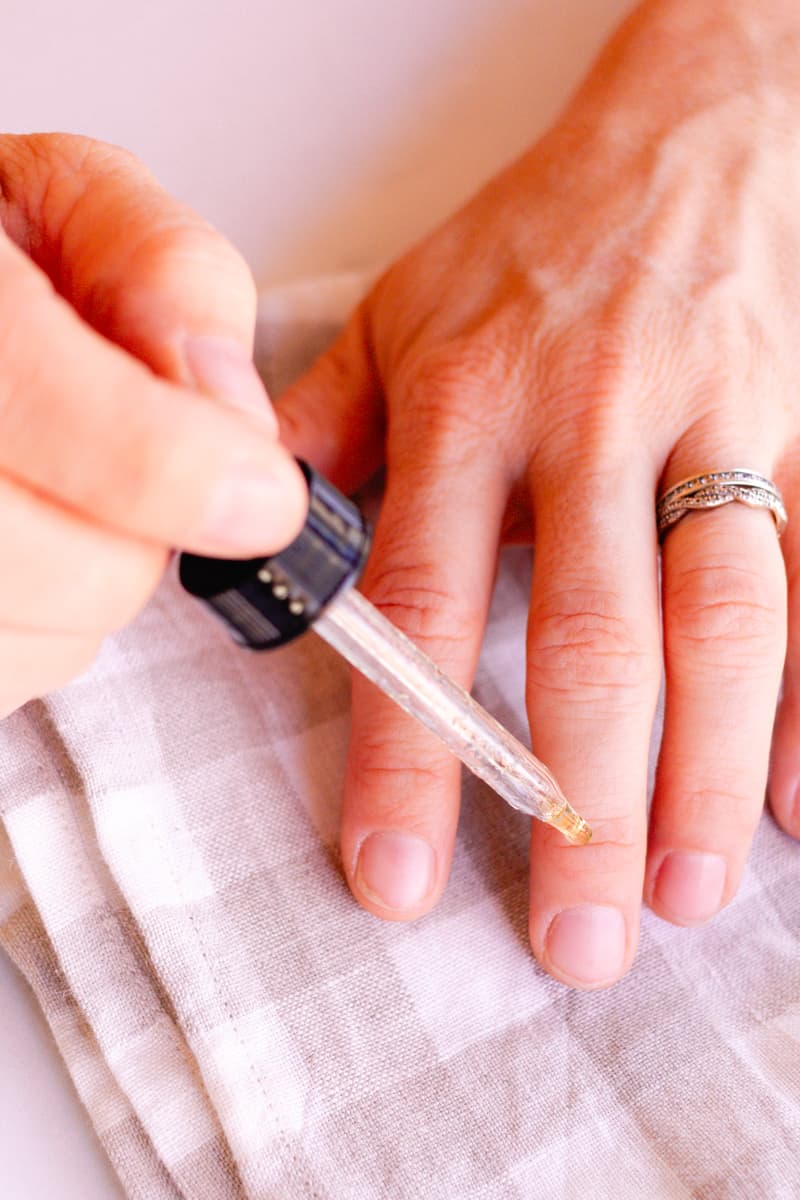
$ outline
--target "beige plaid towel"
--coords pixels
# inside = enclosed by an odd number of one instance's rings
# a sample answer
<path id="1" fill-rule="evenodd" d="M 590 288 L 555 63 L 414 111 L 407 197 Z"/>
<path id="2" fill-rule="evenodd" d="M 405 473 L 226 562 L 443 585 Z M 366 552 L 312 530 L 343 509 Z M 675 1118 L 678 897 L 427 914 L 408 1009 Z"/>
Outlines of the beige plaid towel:
<path id="1" fill-rule="evenodd" d="M 470 777 L 465 778 L 463 814 L 451 882 L 436 912 L 412 925 L 385 924 L 357 909 L 341 879 L 336 850 L 337 815 L 348 720 L 348 670 L 314 635 L 269 656 L 243 652 L 170 580 L 135 625 L 110 641 L 89 674 L 47 701 L 32 703 L 0 726 L 0 937 L 34 988 L 77 1088 L 128 1195 L 139 1200 L 592 1200 L 636 1198 L 770 1200 L 800 1197 L 800 849 L 764 817 L 739 897 L 708 929 L 679 931 L 646 914 L 640 952 L 630 977 L 607 993 L 577 995 L 549 979 L 533 963 L 526 941 L 527 823 Z M 503 565 L 476 690 L 481 700 L 518 734 L 523 732 L 523 646 L 527 556 L 516 551 Z M 271 379 L 284 380 L 328 336 L 353 290 L 347 280 L 329 289 L 303 289 L 263 304 L 261 359 Z"/>

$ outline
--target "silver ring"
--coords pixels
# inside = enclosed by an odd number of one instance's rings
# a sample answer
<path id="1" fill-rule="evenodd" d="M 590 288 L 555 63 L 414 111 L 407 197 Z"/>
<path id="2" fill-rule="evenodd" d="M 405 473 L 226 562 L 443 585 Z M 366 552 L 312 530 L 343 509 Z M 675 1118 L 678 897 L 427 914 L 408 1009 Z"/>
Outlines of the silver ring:
<path id="1" fill-rule="evenodd" d="M 774 483 L 764 476 L 746 469 L 734 469 L 726 471 L 710 472 L 683 480 L 668 489 L 657 501 L 656 512 L 659 538 L 691 511 L 719 507 L 737 500 L 753 508 L 765 508 L 772 512 L 779 537 L 789 521 L 781 494 Z"/>

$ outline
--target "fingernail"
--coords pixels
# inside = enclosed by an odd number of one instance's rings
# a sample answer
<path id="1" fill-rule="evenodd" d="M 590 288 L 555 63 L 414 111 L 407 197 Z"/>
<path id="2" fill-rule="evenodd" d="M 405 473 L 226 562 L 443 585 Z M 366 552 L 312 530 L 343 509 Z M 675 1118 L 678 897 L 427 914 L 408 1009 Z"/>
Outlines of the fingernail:
<path id="1" fill-rule="evenodd" d="M 247 350 L 234 340 L 215 336 L 189 336 L 184 341 L 183 350 L 185 362 L 195 384 L 204 392 L 238 408 L 260 417 L 277 431 L 277 420 L 260 377 Z"/>
<path id="2" fill-rule="evenodd" d="M 216 545 L 238 551 L 271 553 L 279 549 L 291 540 L 292 534 L 282 539 L 279 530 L 285 526 L 289 485 L 284 472 L 277 468 L 274 476 L 244 469 L 218 483 L 199 535 L 210 550 Z"/>
<path id="3" fill-rule="evenodd" d="M 725 859 L 719 855 L 703 852 L 675 851 L 668 854 L 663 861 L 657 875 L 654 888 L 654 900 L 657 908 L 680 923 L 692 924 L 704 921 L 716 913 L 720 907 L 726 880 L 727 864 Z"/>
<path id="4" fill-rule="evenodd" d="M 590 987 L 598 987 L 615 981 L 622 972 L 625 958 L 626 930 L 624 917 L 618 909 L 609 906 L 585 904 L 561 911 L 551 922 L 546 939 L 546 956 L 555 973 L 567 981 Z"/>
<path id="5" fill-rule="evenodd" d="M 432 889 L 435 878 L 435 855 L 433 849 L 426 841 L 412 834 L 386 831 L 370 834 L 362 844 L 358 859 L 355 878 L 357 887 L 369 898 L 386 908 L 401 912 L 414 908 L 426 898 Z"/>

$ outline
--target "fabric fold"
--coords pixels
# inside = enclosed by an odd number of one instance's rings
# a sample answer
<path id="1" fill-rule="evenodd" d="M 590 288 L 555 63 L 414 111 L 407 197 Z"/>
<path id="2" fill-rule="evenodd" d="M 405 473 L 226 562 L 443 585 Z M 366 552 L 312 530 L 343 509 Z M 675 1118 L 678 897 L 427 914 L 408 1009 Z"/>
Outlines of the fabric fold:
<path id="1" fill-rule="evenodd" d="M 800 848 L 764 817 L 737 900 L 705 929 L 678 930 L 647 914 L 632 975 L 608 993 L 572 994 L 538 970 L 526 942 L 528 822 L 468 776 L 451 880 L 437 910 L 411 926 L 384 924 L 357 908 L 344 885 L 336 845 L 349 704 L 348 669 L 314 634 L 270 656 L 241 651 L 170 576 L 134 625 L 109 639 L 89 673 L 45 701 L 32 703 L 0 725 L 0 939 L 32 985 L 82 1100 L 132 1200 L 574 1200 L 649 1196 L 677 1200 L 789 1199 L 800 1192 Z M 524 637 L 531 555 L 518 549 L 504 553 L 475 690 L 482 703 L 524 737 Z M 258 358 L 274 391 L 331 337 L 363 281 L 348 279 L 267 296 L 262 302 Z"/>

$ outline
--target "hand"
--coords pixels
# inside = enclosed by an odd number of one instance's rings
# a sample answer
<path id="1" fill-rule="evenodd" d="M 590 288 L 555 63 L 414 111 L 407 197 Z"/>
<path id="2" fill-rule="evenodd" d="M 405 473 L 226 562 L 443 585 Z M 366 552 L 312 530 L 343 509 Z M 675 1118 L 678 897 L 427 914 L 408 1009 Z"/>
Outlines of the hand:
<path id="1" fill-rule="evenodd" d="M 795 793 L 800 775 L 800 303 L 798 16 L 794 4 L 646 3 L 621 29 L 561 118 L 535 147 L 383 277 L 333 348 L 278 406 L 285 441 L 345 488 L 355 487 L 386 458 L 386 493 L 364 586 L 375 602 L 465 686 L 473 679 L 501 538 L 536 543 L 527 648 L 527 701 L 533 747 L 595 832 L 588 848 L 571 847 L 549 827 L 533 822 L 530 921 L 532 950 L 548 972 L 579 988 L 606 987 L 628 970 L 635 952 L 642 894 L 661 917 L 685 926 L 703 921 L 732 899 L 765 796 L 772 727 L 785 653 L 789 578 L 789 651 L 772 767 L 771 808 L 784 830 L 800 833 Z M 417 917 L 433 905 L 446 883 L 457 817 L 460 764 L 364 680 L 356 677 L 342 832 L 343 862 L 352 891 L 365 907 L 388 920 Z M 779 545 L 770 513 L 737 505 L 690 515 L 666 535 L 661 562 L 667 712 L 648 837 L 646 806 L 648 747 L 661 676 L 656 496 L 683 477 L 739 465 L 775 478 L 790 509 L 789 530 Z"/>
<path id="2" fill-rule="evenodd" d="M 277 439 L 277 422 L 251 362 L 256 290 L 244 262 L 222 237 L 162 191 L 132 155 L 79 137 L 55 136 L 0 137 L 0 542 L 4 572 L 0 592 L 0 716 L 78 675 L 89 663 L 105 633 L 126 623 L 145 603 L 163 572 L 171 545 L 235 557 L 281 548 L 303 523 L 307 491 L 296 465 Z"/>

